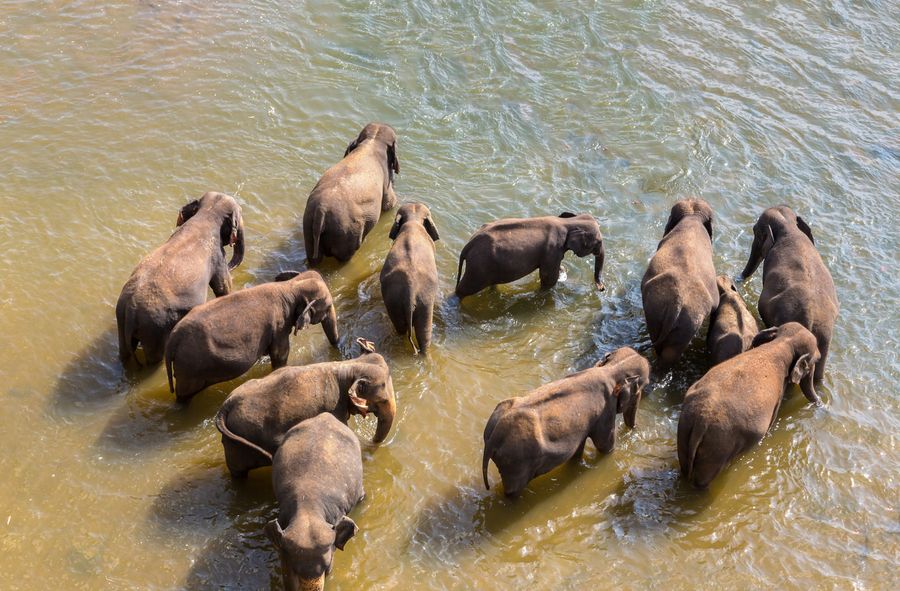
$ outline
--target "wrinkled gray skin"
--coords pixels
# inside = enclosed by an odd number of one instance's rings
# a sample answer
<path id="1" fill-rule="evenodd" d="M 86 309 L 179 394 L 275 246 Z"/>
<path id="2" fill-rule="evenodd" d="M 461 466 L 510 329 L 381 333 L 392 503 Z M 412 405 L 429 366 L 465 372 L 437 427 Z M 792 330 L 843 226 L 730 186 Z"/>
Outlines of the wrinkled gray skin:
<path id="1" fill-rule="evenodd" d="M 392 323 L 399 334 L 407 337 L 417 355 L 419 350 L 426 352 L 431 342 L 433 309 L 438 290 L 438 278 L 434 250 L 434 242 L 440 239 L 429 208 L 420 202 L 401 205 L 388 236 L 394 241 L 384 263 L 380 276 L 382 297 Z M 412 338 L 413 329 L 418 343 L 418 349 Z"/>
<path id="2" fill-rule="evenodd" d="M 343 262 L 348 261 L 360 247 L 364 239 L 378 220 L 382 212 L 394 208 L 397 199 L 393 186 L 393 176 L 400 172 L 396 149 L 397 134 L 389 125 L 370 122 L 347 147 L 343 159 L 324 173 L 310 194 L 304 211 L 303 226 L 306 254 L 310 265 L 318 264 L 324 256 L 332 256 Z"/>
<path id="3" fill-rule="evenodd" d="M 504 400 L 496 406 L 484 429 L 483 477 L 486 488 L 490 489 L 487 473 L 489 460 L 493 460 L 501 474 L 505 495 L 517 498 L 530 480 L 549 471 L 568 460 L 581 458 L 586 441 L 589 437 L 600 452 L 609 453 L 615 445 L 615 415 L 622 412 L 627 426 L 633 429 L 643 388 L 649 381 L 649 363 L 633 349 L 624 347 L 606 355 L 595 366 L 545 385 L 524 396 Z"/>
<path id="4" fill-rule="evenodd" d="M 378 443 L 384 440 L 390 431 L 396 411 L 394 391 L 389 368 L 381 355 L 372 348 L 353 360 L 280 368 L 264 378 L 251 380 L 236 388 L 224 402 L 215 419 L 216 426 L 221 433 L 227 465 L 233 477 L 242 478 L 252 469 L 272 464 L 272 457 L 289 429 L 300 422 L 327 411 L 346 424 L 351 414 L 374 413 L 379 422 L 372 442 Z M 361 345 L 371 347 L 370 343 L 362 341 Z"/>
<path id="5" fill-rule="evenodd" d="M 278 518 L 267 523 L 264 530 L 280 554 L 285 591 L 323 589 L 325 577 L 331 570 L 335 548 L 342 550 L 359 529 L 347 515 L 365 496 L 362 479 L 361 449 L 357 437 L 350 428 L 329 413 L 324 413 L 300 423 L 289 430 L 274 456 L 272 474 L 274 492 L 279 505 Z"/>
<path id="6" fill-rule="evenodd" d="M 749 349 L 755 336 L 759 331 L 756 321 L 738 292 L 736 287 L 731 279 L 724 275 L 719 275 L 716 280 L 719 296 L 719 303 L 718 307 L 711 316 L 707 338 L 707 345 L 713 364 L 718 364 Z"/>
<path id="7" fill-rule="evenodd" d="M 578 257 L 595 255 L 594 279 L 596 287 L 602 291 L 604 287 L 600 280 L 605 254 L 602 237 L 598 223 L 590 214 L 574 214 L 566 212 L 557 217 L 551 216 L 521 219 L 502 219 L 483 225 L 470 239 L 461 251 L 455 293 L 460 299 L 476 293 L 489 286 L 515 281 L 538 269 L 542 288 L 551 288 L 558 282 L 561 263 L 566 252 L 571 251 Z M 465 273 L 461 272 L 465 262 Z"/>
<path id="8" fill-rule="evenodd" d="M 138 343 L 143 348 L 145 362 L 149 365 L 158 364 L 163 358 L 166 340 L 177 322 L 194 307 L 206 302 L 208 285 L 218 297 L 230 293 L 232 286 L 230 271 L 240 264 L 244 255 L 244 232 L 240 206 L 231 196 L 215 192 L 209 192 L 181 208 L 176 224 L 177 228 L 166 242 L 144 258 L 136 267 L 122 289 L 116 308 L 120 359 L 123 364 L 134 357 Z M 226 262 L 224 246 L 234 245 L 231 262 Z"/>
<path id="9" fill-rule="evenodd" d="M 814 367 L 820 359 L 814 335 L 797 323 L 793 322 L 760 332 L 753 340 L 753 348 L 712 368 L 688 390 L 683 403 L 677 434 L 677 449 L 682 475 L 698 488 L 706 488 L 719 472 L 736 457 L 760 441 L 776 419 L 787 381 L 798 384 L 809 401 L 821 405 L 813 384 Z"/>
<path id="10" fill-rule="evenodd" d="M 822 380 L 835 322 L 838 315 L 839 305 L 832 277 L 816 249 L 810 227 L 787 206 L 767 208 L 754 226 L 754 237 L 748 262 L 742 273 L 744 280 L 752 275 L 761 261 L 765 260 L 763 272 L 763 288 L 759 298 L 758 307 L 762 320 L 771 327 L 793 321 L 802 324 L 816 336 L 821 359 L 816 366 L 815 380 Z"/>
<path id="11" fill-rule="evenodd" d="M 166 366 L 170 390 L 180 402 L 185 402 L 208 386 L 238 377 L 247 371 L 263 356 L 269 355 L 274 370 L 286 365 L 289 356 L 291 331 L 297 332 L 312 324 L 321 324 L 330 343 L 337 348 L 338 336 L 336 316 L 331 294 L 321 276 L 315 270 L 302 273 L 288 272 L 280 274 L 277 281 L 241 290 L 196 307 L 180 321 L 172 332 L 166 348 Z"/>
<path id="12" fill-rule="evenodd" d="M 718 307 L 719 297 L 712 255 L 712 223 L 713 213 L 708 203 L 700 199 L 679 200 L 673 207 L 664 234 L 642 280 L 641 288 L 644 312 L 650 337 L 657 354 L 660 369 L 668 369 L 679 359 L 706 319 Z"/>

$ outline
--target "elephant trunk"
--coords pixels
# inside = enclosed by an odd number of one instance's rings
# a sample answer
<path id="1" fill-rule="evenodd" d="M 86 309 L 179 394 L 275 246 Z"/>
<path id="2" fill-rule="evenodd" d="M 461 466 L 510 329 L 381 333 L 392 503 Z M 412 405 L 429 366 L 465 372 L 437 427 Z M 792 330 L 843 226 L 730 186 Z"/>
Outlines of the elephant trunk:
<path id="1" fill-rule="evenodd" d="M 755 235 L 752 245 L 749 259 L 744 269 L 741 274 L 742 279 L 746 279 L 754 273 L 762 260 L 762 241 Z"/>
<path id="2" fill-rule="evenodd" d="M 598 290 L 603 291 L 605 290 L 605 286 L 601 281 L 601 274 L 603 269 L 605 254 L 605 250 L 602 241 L 598 245 L 595 254 L 594 277 L 595 285 Z"/>
<path id="3" fill-rule="evenodd" d="M 331 345 L 336 348 L 338 347 L 339 333 L 338 334 L 335 306 L 332 304 L 326 316 L 322 321 L 323 329 Z"/>
<path id="4" fill-rule="evenodd" d="M 817 406 L 822 406 L 822 403 L 814 387 L 814 378 L 815 368 L 813 365 L 807 375 L 803 377 L 800 383 L 801 390 L 805 396 L 809 401 Z"/>
<path id="5" fill-rule="evenodd" d="M 634 428 L 636 423 L 636 416 L 642 393 L 642 390 L 638 390 L 633 396 L 624 410 L 624 421 L 627 427 Z"/>
<path id="6" fill-rule="evenodd" d="M 228 264 L 229 270 L 232 270 L 241 264 L 244 256 L 245 243 L 244 242 L 244 231 L 243 222 L 241 219 L 238 224 L 238 228 L 236 238 L 233 245 L 233 256 Z"/>
<path id="7" fill-rule="evenodd" d="M 389 433 L 396 414 L 396 404 L 392 382 L 390 380 L 388 389 L 389 397 L 387 402 L 377 408 L 377 426 L 376 431 L 373 437 L 373 443 L 379 443 L 385 440 Z"/>

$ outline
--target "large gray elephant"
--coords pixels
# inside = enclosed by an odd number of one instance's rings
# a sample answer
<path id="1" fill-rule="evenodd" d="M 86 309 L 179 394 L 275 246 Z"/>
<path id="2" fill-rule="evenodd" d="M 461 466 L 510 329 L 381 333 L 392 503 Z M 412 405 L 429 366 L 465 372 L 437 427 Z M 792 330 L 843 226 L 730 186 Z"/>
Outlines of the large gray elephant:
<path id="1" fill-rule="evenodd" d="M 759 332 L 753 341 L 753 348 L 713 367 L 689 389 L 685 396 L 677 431 L 677 449 L 682 475 L 698 488 L 706 488 L 719 472 L 736 457 L 760 441 L 776 419 L 787 381 L 798 384 L 809 401 L 818 405 L 822 404 L 813 386 L 813 371 L 820 358 L 815 338 L 806 328 L 795 322 Z"/>
<path id="2" fill-rule="evenodd" d="M 712 254 L 712 227 L 713 211 L 707 202 L 701 199 L 680 200 L 673 206 L 661 241 L 644 274 L 641 285 L 643 307 L 649 333 L 661 369 L 668 369 L 679 359 L 705 320 L 718 306 L 719 300 Z"/>
<path id="3" fill-rule="evenodd" d="M 358 249 L 383 212 L 394 208 L 397 199 L 393 186 L 394 174 L 399 174 L 400 170 L 396 144 L 397 138 L 395 130 L 387 124 L 369 123 L 347 147 L 343 159 L 324 173 L 310 194 L 304 211 L 303 226 L 306 254 L 310 265 L 318 264 L 324 256 L 332 256 L 343 262 L 348 261 Z"/>
<path id="4" fill-rule="evenodd" d="M 221 433 L 227 465 L 233 477 L 243 478 L 250 469 L 271 465 L 272 457 L 289 429 L 302 421 L 327 411 L 346 424 L 351 414 L 367 415 L 370 411 L 379 419 L 373 441 L 378 443 L 384 440 L 390 431 L 397 410 L 390 371 L 383 357 L 375 351 L 371 342 L 357 339 L 364 353 L 352 360 L 279 368 L 264 378 L 251 380 L 236 388 L 224 402 L 215 419 L 216 426 Z"/>
<path id="5" fill-rule="evenodd" d="M 493 460 L 501 474 L 505 495 L 517 498 L 530 480 L 569 460 L 581 458 L 586 441 L 589 437 L 600 452 L 609 453 L 615 446 L 615 414 L 624 413 L 625 424 L 630 428 L 634 427 L 642 390 L 649 381 L 649 362 L 632 348 L 624 347 L 604 356 L 595 366 L 542 386 L 525 396 L 507 399 L 497 405 L 484 429 L 483 477 L 486 488 L 490 489 L 487 472 L 489 461 Z"/>
<path id="6" fill-rule="evenodd" d="M 337 318 L 330 292 L 319 272 L 309 271 L 303 273 L 287 272 L 280 274 L 274 282 L 248 288 L 200 305 L 187 314 L 175 327 L 166 346 L 166 367 L 170 390 L 180 402 L 185 402 L 208 386 L 238 377 L 247 371 L 263 356 L 269 355 L 274 370 L 286 365 L 290 350 L 290 335 L 311 325 L 321 323 L 328 340 L 336 348 L 338 344 Z"/>
<path id="7" fill-rule="evenodd" d="M 233 197 L 218 192 L 207 192 L 198 200 L 194 200 L 180 209 L 175 231 L 166 242 L 144 258 L 136 267 L 122 289 L 116 307 L 119 348 L 119 356 L 123 364 L 134 357 L 139 343 L 143 350 L 145 362 L 149 365 L 158 364 L 163 358 L 166 340 L 177 322 L 194 307 L 206 302 L 208 285 L 217 297 L 230 293 L 232 286 L 230 271 L 240 264 L 244 255 L 244 229 L 240 207 Z M 230 245 L 234 247 L 231 262 L 226 262 L 224 247 Z"/>
<path id="8" fill-rule="evenodd" d="M 357 436 L 350 428 L 329 413 L 324 413 L 300 423 L 289 430 L 273 458 L 272 478 L 275 495 L 279 505 L 278 517 L 265 525 L 265 532 L 280 554 L 285 591 L 322 591 L 326 574 L 330 573 L 335 549 L 343 550 L 346 543 L 356 534 L 358 527 L 347 515 L 364 497 L 361 449 Z"/>
<path id="9" fill-rule="evenodd" d="M 470 239 L 460 253 L 455 293 L 461 299 L 492 285 L 512 282 L 525 276 L 537 269 L 540 274 L 541 288 L 552 288 L 558 281 L 561 263 L 566 252 L 571 251 L 578 257 L 595 255 L 594 278 L 596 287 L 602 291 L 604 287 L 600 280 L 605 254 L 602 236 L 597 221 L 589 214 L 576 214 L 565 212 L 556 217 L 552 216 L 520 219 L 502 219 L 483 225 Z"/>
<path id="10" fill-rule="evenodd" d="M 759 331 L 756 321 L 738 292 L 736 287 L 731 279 L 724 275 L 719 275 L 716 280 L 719 296 L 719 304 L 710 318 L 707 340 L 707 345 L 713 364 L 718 364 L 747 350 L 751 347 L 753 339 Z"/>
<path id="11" fill-rule="evenodd" d="M 419 349 L 426 352 L 431 342 L 433 309 L 438 290 L 438 278 L 434 250 L 434 242 L 440 239 L 428 206 L 420 203 L 409 203 L 400 207 L 389 235 L 394 242 L 387 256 L 380 274 L 380 282 L 382 297 L 393 325 L 399 334 L 407 336 L 416 355 Z M 418 343 L 418 349 L 413 341 L 413 329 Z"/>
<path id="12" fill-rule="evenodd" d="M 822 380 L 835 322 L 840 308 L 833 280 L 816 248 L 810 227 L 786 205 L 766 209 L 754 226 L 754 236 L 749 259 L 741 277 L 746 278 L 751 276 L 764 259 L 763 287 L 758 304 L 760 315 L 767 326 L 773 327 L 792 321 L 798 322 L 815 334 L 821 359 L 816 366 L 815 380 Z"/>

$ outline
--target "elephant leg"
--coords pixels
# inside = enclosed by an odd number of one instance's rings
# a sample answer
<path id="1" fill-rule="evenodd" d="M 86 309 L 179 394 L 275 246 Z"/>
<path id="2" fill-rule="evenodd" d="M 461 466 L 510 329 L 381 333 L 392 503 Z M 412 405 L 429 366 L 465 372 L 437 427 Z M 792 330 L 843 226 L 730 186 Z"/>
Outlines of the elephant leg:
<path id="1" fill-rule="evenodd" d="M 540 279 L 542 288 L 547 289 L 554 287 L 558 281 L 560 273 L 560 266 L 562 261 L 562 257 L 552 256 L 554 257 L 549 257 L 542 262 L 539 268 Z"/>
<path id="2" fill-rule="evenodd" d="M 176 372 L 175 389 L 176 398 L 177 402 L 185 404 L 189 403 L 192 397 L 204 389 L 209 385 L 205 380 L 188 376 L 183 376 Z"/>
<path id="3" fill-rule="evenodd" d="M 815 367 L 814 378 L 815 382 L 820 382 L 824 376 L 825 366 L 828 355 L 830 344 L 830 335 L 826 336 L 817 336 L 818 346 L 820 358 Z"/>
<path id="4" fill-rule="evenodd" d="M 222 441 L 225 454 L 226 464 L 233 478 L 242 479 L 247 477 L 248 471 L 256 468 L 271 465 L 271 461 L 267 458 L 263 457 L 260 453 L 245 446 L 235 442 L 223 435 Z"/>
<path id="5" fill-rule="evenodd" d="M 415 329 L 415 333 L 419 348 L 423 353 L 427 352 L 430 345 L 432 333 L 433 303 L 426 305 L 417 305 L 413 313 L 413 322 Z"/>
<path id="6" fill-rule="evenodd" d="M 143 350 L 145 363 L 148 366 L 157 365 L 163 360 L 165 351 L 165 344 L 167 339 L 168 331 L 158 334 L 144 335 L 141 344 Z"/>
<path id="7" fill-rule="evenodd" d="M 576 463 L 582 459 L 584 449 L 587 441 L 586 437 L 580 444 L 570 459 L 570 462 Z"/>
<path id="8" fill-rule="evenodd" d="M 216 270 L 211 279 L 209 285 L 217 298 L 226 295 L 232 292 L 232 283 L 231 276 L 224 258 L 223 258 L 217 266 Z"/>
<path id="9" fill-rule="evenodd" d="M 288 361 L 290 350 L 290 345 L 289 336 L 287 336 L 282 339 L 278 338 L 274 339 L 269 349 L 269 353 L 271 364 L 273 370 L 286 366 Z"/>
<path id="10" fill-rule="evenodd" d="M 615 443 L 615 425 L 613 424 L 612 428 L 604 430 L 595 429 L 591 434 L 590 437 L 595 446 L 601 453 L 608 454 L 614 449 Z"/>
<path id="11" fill-rule="evenodd" d="M 518 467 L 514 469 L 505 470 L 501 472 L 501 478 L 503 485 L 505 495 L 509 498 L 518 498 L 530 480 L 530 474 L 526 467 Z"/>
<path id="12" fill-rule="evenodd" d="M 455 292 L 460 299 L 477 293 L 489 285 L 489 282 L 484 282 L 477 274 L 475 270 L 471 270 L 467 261 L 465 271 L 456 287 Z"/>

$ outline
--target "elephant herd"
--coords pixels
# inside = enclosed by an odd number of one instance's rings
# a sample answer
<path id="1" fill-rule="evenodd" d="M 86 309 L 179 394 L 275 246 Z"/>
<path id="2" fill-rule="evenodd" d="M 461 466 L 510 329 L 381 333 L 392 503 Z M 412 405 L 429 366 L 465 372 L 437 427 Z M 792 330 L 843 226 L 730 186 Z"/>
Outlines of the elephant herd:
<path id="1" fill-rule="evenodd" d="M 229 195 L 211 192 L 181 208 L 173 235 L 138 264 L 123 287 L 116 308 L 121 363 L 139 363 L 138 346 L 148 366 L 164 361 L 170 389 L 183 404 L 208 386 L 238 377 L 267 355 L 273 370 L 268 376 L 243 383 L 226 398 L 216 417 L 228 469 L 235 478 L 245 477 L 249 470 L 270 465 L 279 514 L 264 530 L 279 552 L 286 589 L 322 589 L 336 549 L 342 549 L 358 528 L 347 515 L 364 496 L 360 442 L 347 423 L 351 414 L 376 416 L 375 444 L 384 440 L 394 424 L 396 401 L 389 365 L 369 341 L 357 337 L 360 354 L 351 360 L 287 367 L 291 333 L 319 323 L 332 347 L 339 343 L 338 321 L 332 296 L 322 276 L 314 270 L 281 272 L 273 281 L 233 292 L 230 273 L 244 257 L 244 223 L 239 204 Z M 821 405 L 812 380 L 822 378 L 838 307 L 834 284 L 818 253 L 809 226 L 785 205 L 766 209 L 757 221 L 744 279 L 765 261 L 758 313 L 769 328 L 761 331 L 729 278 L 716 275 L 712 257 L 713 211 L 701 198 L 677 201 L 641 283 L 644 312 L 658 370 L 672 369 L 709 317 L 707 341 L 713 367 L 686 392 L 678 425 L 677 452 L 683 477 L 704 489 L 726 465 L 764 436 L 776 417 L 787 382 L 798 384 L 809 401 Z M 489 490 L 488 463 L 497 465 L 506 495 L 516 498 L 532 479 L 570 460 L 580 458 L 588 438 L 604 454 L 615 447 L 615 415 L 623 413 L 626 426 L 634 428 L 639 402 L 652 373 L 648 359 L 628 346 L 606 353 L 596 365 L 497 404 L 484 429 L 482 476 Z M 313 267 L 327 255 L 347 262 L 384 212 L 395 208 L 394 175 L 399 173 L 396 131 L 386 124 L 369 123 L 348 146 L 342 159 L 324 173 L 309 196 L 302 221 L 308 264 Z M 460 252 L 455 294 L 460 300 L 493 285 L 515 281 L 538 269 L 542 289 L 556 285 L 565 252 L 594 257 L 594 283 L 600 291 L 605 252 L 599 225 L 593 215 L 566 213 L 556 216 L 499 220 L 480 227 Z M 393 241 L 380 274 L 381 294 L 391 322 L 417 355 L 430 348 L 433 312 L 439 285 L 434 250 L 439 234 L 429 208 L 420 202 L 401 205 L 388 235 Z M 232 245 L 233 256 L 227 262 L 224 248 Z M 206 302 L 208 285 L 217 298 Z"/>

